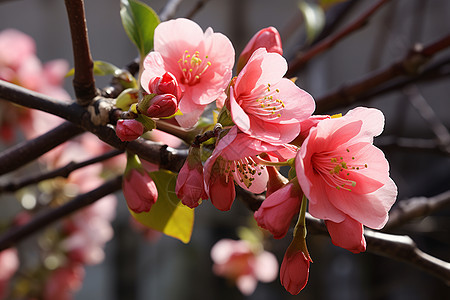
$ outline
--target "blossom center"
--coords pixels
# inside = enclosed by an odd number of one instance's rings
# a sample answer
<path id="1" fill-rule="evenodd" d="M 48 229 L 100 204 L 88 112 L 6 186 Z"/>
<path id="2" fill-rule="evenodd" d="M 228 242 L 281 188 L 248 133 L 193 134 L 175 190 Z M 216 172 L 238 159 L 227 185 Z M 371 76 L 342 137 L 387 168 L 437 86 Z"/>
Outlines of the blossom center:
<path id="1" fill-rule="evenodd" d="M 199 51 L 196 51 L 192 54 L 186 49 L 182 56 L 178 61 L 179 67 L 182 73 L 181 83 L 189 85 L 194 85 L 198 83 L 201 79 L 201 78 L 211 65 L 212 63 L 206 59 L 208 59 L 208 54 L 202 59 L 200 55 Z"/>
<path id="2" fill-rule="evenodd" d="M 226 182 L 228 183 L 230 174 L 236 180 L 238 180 L 249 189 L 256 177 L 261 175 L 265 167 L 265 166 L 257 164 L 252 157 L 246 157 L 238 160 L 232 161 L 226 160 L 220 157 L 216 160 L 219 166 L 219 172 L 226 177 Z"/>
<path id="3" fill-rule="evenodd" d="M 338 156 L 331 152 L 323 152 L 321 153 L 315 153 L 311 159 L 313 170 L 318 173 L 328 186 L 341 190 L 352 191 L 352 187 L 356 186 L 356 181 L 350 179 L 351 177 L 351 173 L 368 167 L 367 164 L 361 164 L 355 163 L 356 160 L 354 156 L 345 155 L 345 159 L 343 156 Z M 346 153 L 350 153 L 350 149 L 346 149 Z"/>
<path id="4" fill-rule="evenodd" d="M 261 118 L 269 121 L 274 120 L 282 116 L 282 112 L 285 107 L 284 102 L 279 98 L 280 90 L 272 88 L 270 82 L 267 85 L 260 87 L 257 91 L 252 93 L 253 97 L 252 98 L 244 99 L 247 97 L 242 97 L 241 106 L 249 113 L 253 115 L 259 116 Z M 258 95 L 255 100 L 254 94 Z"/>

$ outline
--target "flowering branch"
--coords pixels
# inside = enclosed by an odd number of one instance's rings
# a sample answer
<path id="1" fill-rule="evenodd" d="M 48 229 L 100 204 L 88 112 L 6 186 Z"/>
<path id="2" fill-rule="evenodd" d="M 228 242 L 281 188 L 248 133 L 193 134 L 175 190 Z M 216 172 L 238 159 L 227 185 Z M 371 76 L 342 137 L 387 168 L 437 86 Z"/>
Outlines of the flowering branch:
<path id="1" fill-rule="evenodd" d="M 327 50 L 343 39 L 343 38 L 366 25 L 368 20 L 378 9 L 390 0 L 380 0 L 367 11 L 356 20 L 352 23 L 339 32 L 334 35 L 329 37 L 318 43 L 307 51 L 294 60 L 289 63 L 289 69 L 286 75 L 288 77 L 296 76 L 295 75 L 307 62 L 315 56 Z"/>
<path id="2" fill-rule="evenodd" d="M 12 246 L 21 240 L 37 232 L 43 228 L 60 219 L 67 216 L 76 211 L 91 204 L 105 196 L 120 190 L 122 183 L 122 176 L 117 176 L 117 177 L 108 181 L 97 188 L 87 193 L 78 196 L 69 202 L 57 208 L 48 210 L 36 215 L 32 220 L 24 225 L 16 227 L 13 227 L 0 236 L 0 251 Z"/>
<path id="3" fill-rule="evenodd" d="M 73 86 L 78 103 L 83 106 L 89 105 L 96 95 L 96 91 L 93 70 L 93 62 L 89 46 L 86 22 L 84 10 L 84 0 L 65 0 L 65 3 L 69 21 L 74 55 L 74 62 L 75 72 L 73 82 Z"/>
<path id="4" fill-rule="evenodd" d="M 446 35 L 440 39 L 424 47 L 420 45 L 414 46 L 404 58 L 392 64 L 386 68 L 375 72 L 356 82 L 342 87 L 322 97 L 316 98 L 317 107 L 316 112 L 319 113 L 336 108 L 343 105 L 348 105 L 354 102 L 355 99 L 365 93 L 369 90 L 400 76 L 408 76 L 415 75 L 419 72 L 421 67 L 427 63 L 431 57 L 440 51 L 450 47 L 450 35 Z"/>
<path id="5" fill-rule="evenodd" d="M 0 193 L 5 192 L 13 192 L 18 190 L 28 185 L 38 183 L 44 180 L 51 179 L 57 177 L 62 177 L 67 178 L 70 174 L 72 172 L 76 170 L 108 159 L 123 153 L 123 151 L 119 150 L 114 150 L 90 159 L 77 163 L 73 162 L 73 161 L 64 166 L 60 168 L 43 173 L 37 174 L 33 174 L 24 178 L 17 179 L 13 179 L 8 182 L 4 184 L 0 184 Z"/>

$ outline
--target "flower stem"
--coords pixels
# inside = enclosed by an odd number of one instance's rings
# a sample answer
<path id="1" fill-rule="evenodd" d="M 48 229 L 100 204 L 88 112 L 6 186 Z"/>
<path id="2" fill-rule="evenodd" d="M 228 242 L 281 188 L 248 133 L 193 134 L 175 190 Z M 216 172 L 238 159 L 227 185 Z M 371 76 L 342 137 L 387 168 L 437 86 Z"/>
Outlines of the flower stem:
<path id="1" fill-rule="evenodd" d="M 256 156 L 256 161 L 260 164 L 268 166 L 277 166 L 279 167 L 284 166 L 288 166 L 290 165 L 288 161 L 278 162 L 274 162 L 263 159 L 259 156 Z"/>

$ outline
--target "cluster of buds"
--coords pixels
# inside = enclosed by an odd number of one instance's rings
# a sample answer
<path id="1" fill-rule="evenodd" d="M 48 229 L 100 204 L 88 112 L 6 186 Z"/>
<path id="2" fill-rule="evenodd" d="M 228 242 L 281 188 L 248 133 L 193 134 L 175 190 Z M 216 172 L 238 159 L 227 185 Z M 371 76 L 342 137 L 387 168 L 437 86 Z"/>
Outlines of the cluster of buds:
<path id="1" fill-rule="evenodd" d="M 183 95 L 182 90 L 175 76 L 169 72 L 165 72 L 163 75 L 151 78 L 146 89 L 149 93 L 145 92 L 142 98 L 136 103 L 138 96 L 136 90 L 127 91 L 121 99 L 120 95 L 117 106 L 123 109 L 120 104 L 127 102 L 126 106 L 132 113 L 128 115 L 138 118 L 124 119 L 120 119 L 116 125 L 116 135 L 123 141 L 131 141 L 136 139 L 142 135 L 146 130 L 152 130 L 154 127 L 154 122 L 150 118 L 168 118 L 176 114 L 178 110 L 178 104 Z"/>

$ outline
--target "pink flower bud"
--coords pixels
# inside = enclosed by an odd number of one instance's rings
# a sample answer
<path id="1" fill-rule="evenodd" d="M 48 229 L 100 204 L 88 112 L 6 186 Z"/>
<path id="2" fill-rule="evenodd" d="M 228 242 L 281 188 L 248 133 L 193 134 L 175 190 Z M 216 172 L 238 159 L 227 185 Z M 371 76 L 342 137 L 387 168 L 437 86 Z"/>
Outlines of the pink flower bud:
<path id="1" fill-rule="evenodd" d="M 150 211 L 153 204 L 157 202 L 158 194 L 157 188 L 155 183 L 145 170 L 141 169 L 132 168 L 124 175 L 123 186 L 122 184 L 123 191 L 127 204 L 130 209 L 136 213 L 146 212 Z"/>
<path id="2" fill-rule="evenodd" d="M 156 77 L 152 78 L 149 82 L 149 89 L 151 92 L 159 95 L 164 94 L 169 94 L 174 95 L 178 101 L 178 103 L 182 96 L 182 91 L 176 78 L 172 73 L 166 72 L 160 77 Z"/>
<path id="3" fill-rule="evenodd" d="M 177 179 L 175 192 L 176 192 L 178 198 L 182 200 L 182 203 L 186 205 L 191 208 L 195 208 L 199 205 L 200 201 L 208 198 L 204 188 L 203 173 L 203 169 L 201 164 L 190 169 L 189 163 L 186 161 L 179 173 Z"/>
<path id="4" fill-rule="evenodd" d="M 305 287 L 308 280 L 309 274 L 309 270 L 310 262 L 312 261 L 306 249 L 293 244 L 294 242 L 287 249 L 280 268 L 280 281 L 287 291 L 293 295 L 297 294 Z"/>
<path id="5" fill-rule="evenodd" d="M 143 134 L 144 130 L 144 126 L 138 121 L 133 119 L 122 119 L 117 122 L 116 127 L 116 135 L 123 141 L 132 141 L 136 139 Z"/>
<path id="6" fill-rule="evenodd" d="M 261 206 L 254 214 L 254 216 L 259 226 L 271 232 L 277 240 L 278 239 L 284 237 L 290 228 L 292 218 L 300 211 L 302 193 L 297 184 L 289 183 L 272 194 L 264 200 Z"/>
<path id="7" fill-rule="evenodd" d="M 237 66 L 237 72 L 239 73 L 249 59 L 253 52 L 259 48 L 265 48 L 267 52 L 272 53 L 277 53 L 281 55 L 283 54 L 281 38 L 277 30 L 273 27 L 268 27 L 263 29 L 256 33 L 248 43 L 240 55 Z"/>
<path id="8" fill-rule="evenodd" d="M 170 94 L 164 94 L 160 95 L 155 95 L 150 101 L 146 114 L 149 117 L 159 118 L 162 117 L 167 117 L 171 116 L 177 112 L 178 108 L 178 104 L 177 99 L 174 95 Z"/>

